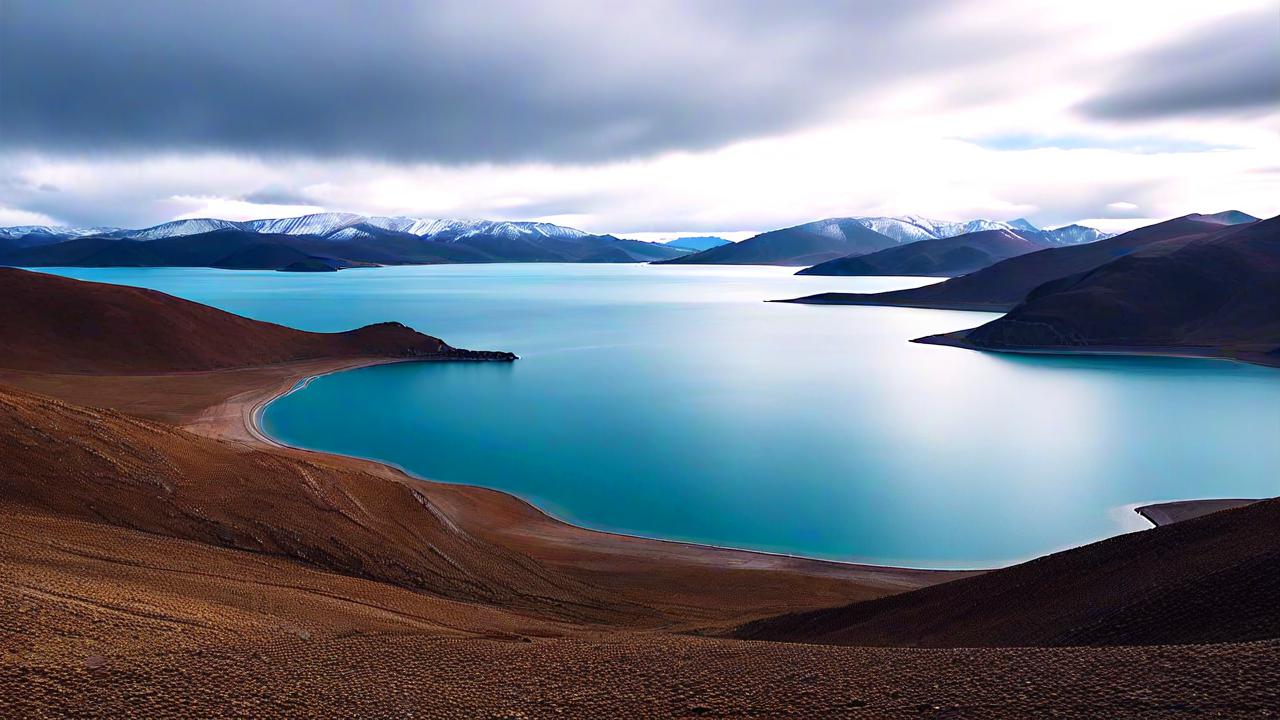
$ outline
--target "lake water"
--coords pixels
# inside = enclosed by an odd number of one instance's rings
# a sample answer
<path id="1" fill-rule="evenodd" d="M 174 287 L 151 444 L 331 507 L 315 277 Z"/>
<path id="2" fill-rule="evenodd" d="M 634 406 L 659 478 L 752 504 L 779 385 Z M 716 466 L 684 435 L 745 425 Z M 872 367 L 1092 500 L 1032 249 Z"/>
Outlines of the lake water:
<path id="1" fill-rule="evenodd" d="M 264 430 L 288 444 L 387 460 L 428 478 L 508 490 L 568 522 L 616 532 L 826 558 L 931 567 L 971 567 L 1007 563 L 1146 526 L 1127 506 L 1152 500 L 1280 495 L 1280 371 L 1209 360 L 1000 356 L 907 342 L 914 337 L 974 326 L 995 315 L 896 308 L 801 306 L 761 301 L 831 290 L 868 291 L 922 284 L 922 279 L 796 277 L 784 268 L 609 265 L 456 265 L 299 274 L 183 269 L 64 269 L 64 275 L 154 288 L 252 317 L 316 331 L 335 331 L 395 319 L 461 347 L 515 351 L 522 358 L 514 364 L 399 364 L 328 375 L 268 406 Z"/>

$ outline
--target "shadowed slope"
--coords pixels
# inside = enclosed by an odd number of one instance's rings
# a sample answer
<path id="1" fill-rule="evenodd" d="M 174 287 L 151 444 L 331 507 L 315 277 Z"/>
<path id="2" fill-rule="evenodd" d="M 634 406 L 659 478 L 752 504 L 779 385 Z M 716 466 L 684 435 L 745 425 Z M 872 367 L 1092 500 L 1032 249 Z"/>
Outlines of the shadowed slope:
<path id="1" fill-rule="evenodd" d="M 1221 642 L 1280 638 L 1280 540 L 1280 500 L 1271 500 L 1080 547 L 1008 568 L 899 595 L 838 608 L 779 616 L 746 624 L 734 634 L 742 638 L 851 645 L 918 646 L 1140 645 Z"/>
<path id="2" fill-rule="evenodd" d="M 203 438 L 178 429 L 105 410 L 83 408 L 24 392 L 0 389 L 0 501 L 56 514 L 220 546 L 293 558 L 325 569 L 425 591 L 452 599 L 538 610 L 552 616 L 589 620 L 619 617 L 628 604 L 596 598 L 589 588 L 516 553 L 486 542 L 461 529 L 412 486 L 281 454 Z"/>
<path id="3" fill-rule="evenodd" d="M 1045 249 L 1046 245 L 1036 243 L 1008 230 L 1001 229 L 975 232 L 951 237 L 923 240 L 878 251 L 870 254 L 838 258 L 800 271 L 797 275 L 856 276 L 924 276 L 951 277 L 970 273 L 1005 259 Z"/>
<path id="4" fill-rule="evenodd" d="M 0 305 L 8 309 L 0 315 L 0 368 L 53 372 L 139 373 L 206 370 L 324 357 L 382 356 L 386 357 L 512 359 L 509 354 L 460 351 L 439 340 L 396 323 L 383 323 L 341 333 L 310 333 L 238 316 L 151 290 L 94 283 L 0 267 Z"/>
<path id="5" fill-rule="evenodd" d="M 1150 244 L 1171 241 L 1185 242 L 1225 231 L 1222 221 L 1204 221 L 1187 216 L 1144 227 L 1110 238 L 1087 244 L 1047 249 L 1008 259 L 967 275 L 923 287 L 875 294 L 827 293 L 787 301 L 801 303 L 875 305 L 989 311 L 1005 311 L 1022 301 L 1033 290 L 1046 282 L 1089 271 Z"/>
<path id="6" fill-rule="evenodd" d="M 1089 272 L 1043 285 L 1005 316 L 975 329 L 924 340 L 987 350 L 1086 351 L 1091 349 L 1175 352 L 1229 356 L 1269 364 L 1280 364 L 1272 351 L 1280 348 L 1280 221 L 1278 217 L 1193 240 L 1153 244 Z"/>

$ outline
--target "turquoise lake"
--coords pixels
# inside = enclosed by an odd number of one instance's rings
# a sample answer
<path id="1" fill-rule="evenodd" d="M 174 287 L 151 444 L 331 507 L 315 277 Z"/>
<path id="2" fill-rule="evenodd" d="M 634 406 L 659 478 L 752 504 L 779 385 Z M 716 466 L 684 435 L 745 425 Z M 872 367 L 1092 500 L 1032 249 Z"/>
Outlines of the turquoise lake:
<path id="1" fill-rule="evenodd" d="M 291 445 L 387 460 L 427 478 L 506 490 L 571 523 L 623 533 L 817 557 L 925 567 L 971 567 L 1004 564 L 1146 526 L 1131 505 L 1170 499 L 1280 495 L 1280 371 L 1210 360 L 1001 356 L 909 343 L 910 338 L 979 325 L 992 314 L 888 308 L 800 306 L 761 301 L 832 290 L 869 291 L 924 284 L 924 279 L 796 277 L 786 268 L 543 264 L 397 267 L 314 274 L 178 269 L 57 269 L 71 277 L 154 288 L 255 318 L 315 331 L 336 331 L 385 320 L 397 320 L 462 347 L 513 351 L 522 357 L 516 363 L 398 364 L 327 375 L 269 405 L 262 420 L 267 433 Z"/>

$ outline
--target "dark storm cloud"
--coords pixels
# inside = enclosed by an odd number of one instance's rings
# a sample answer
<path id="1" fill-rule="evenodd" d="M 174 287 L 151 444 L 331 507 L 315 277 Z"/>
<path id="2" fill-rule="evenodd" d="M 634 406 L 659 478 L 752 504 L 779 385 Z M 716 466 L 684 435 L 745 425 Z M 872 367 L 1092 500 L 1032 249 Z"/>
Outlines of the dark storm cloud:
<path id="1" fill-rule="evenodd" d="M 914 2 L 576 2 L 218 2 L 5 0 L 0 31 L 0 143 L 11 149 L 90 151 L 197 149 L 458 162 L 519 160 L 594 161 L 679 149 L 700 149 L 822 121 L 858 94 L 976 54 L 966 39 L 948 33 L 933 0 Z"/>
<path id="2" fill-rule="evenodd" d="M 303 194 L 278 185 L 272 185 L 244 194 L 240 199 L 248 202 L 262 204 L 293 205 L 308 205 L 314 203 L 314 199 L 310 198 Z"/>
<path id="3" fill-rule="evenodd" d="M 1167 116 L 1280 111 L 1280 10 L 1272 6 L 1263 12 L 1238 16 L 1137 58 L 1125 68 L 1110 88 L 1081 107 L 1088 114 L 1102 119 L 1143 120 Z"/>

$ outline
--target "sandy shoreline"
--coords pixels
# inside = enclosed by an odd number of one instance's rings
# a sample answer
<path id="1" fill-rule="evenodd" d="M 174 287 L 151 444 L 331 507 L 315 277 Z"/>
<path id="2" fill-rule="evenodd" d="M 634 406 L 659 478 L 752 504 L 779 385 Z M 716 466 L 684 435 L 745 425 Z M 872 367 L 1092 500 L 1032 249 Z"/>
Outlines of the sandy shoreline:
<path id="1" fill-rule="evenodd" d="M 549 562 L 587 566 L 600 571 L 630 575 L 656 562 L 685 570 L 723 568 L 772 571 L 788 575 L 855 583 L 873 595 L 906 590 L 984 571 L 911 568 L 814 559 L 790 555 L 628 535 L 581 527 L 564 521 L 509 493 L 470 485 L 436 482 L 382 461 L 290 447 L 268 436 L 259 425 L 262 411 L 271 402 L 315 378 L 342 371 L 385 364 L 423 360 L 361 357 L 315 360 L 228 370 L 129 376 L 71 375 L 0 371 L 0 381 L 77 403 L 108 407 L 175 424 L 196 434 L 255 447 L 299 454 L 394 481 L 425 485 L 436 500 L 464 523 L 474 525 L 490 538 Z M 1156 526 L 1218 509 L 1218 499 L 1184 502 L 1178 512 L 1162 515 L 1163 502 L 1133 509 Z"/>
<path id="2" fill-rule="evenodd" d="M 560 521 L 514 495 L 492 489 L 420 479 L 379 461 L 286 447 L 262 433 L 256 420 L 266 404 L 310 378 L 344 370 L 404 360 L 375 357 L 346 357 L 204 372 L 120 376 L 0 371 L 0 382 L 80 405 L 109 408 L 170 424 L 203 436 L 414 487 L 466 533 L 511 550 L 641 604 L 660 609 L 681 626 L 709 628 L 755 616 L 805 607 L 829 606 L 884 596 L 974 574 L 963 570 L 925 570 L 837 562 L 636 537 L 586 529 Z"/>
<path id="3" fill-rule="evenodd" d="M 267 446 L 379 466 L 405 480 L 440 487 L 459 488 L 503 495 L 525 506 L 545 522 L 572 529 L 575 533 L 590 533 L 598 543 L 607 539 L 627 543 L 658 543 L 675 553 L 678 548 L 712 560 L 726 561 L 737 567 L 773 568 L 802 566 L 809 571 L 828 566 L 895 576 L 900 573 L 944 573 L 957 576 L 971 574 L 978 571 L 901 567 L 809 558 L 801 556 L 631 535 L 578 526 L 556 517 L 519 497 L 502 491 L 457 483 L 443 483 L 417 475 L 395 464 L 385 461 L 293 447 L 270 437 L 261 426 L 261 417 L 267 405 L 318 378 L 335 373 L 386 364 L 423 361 L 411 359 L 389 359 L 376 358 L 336 362 L 332 367 L 324 366 L 282 379 L 279 383 L 258 388 L 228 399 L 202 418 L 202 423 L 211 416 L 225 419 L 237 415 L 241 422 L 234 424 L 205 425 L 205 429 L 215 429 L 217 436 L 229 439 L 238 439 Z"/>
<path id="4" fill-rule="evenodd" d="M 558 518 L 517 496 L 508 493 L 457 483 L 443 483 L 417 475 L 393 463 L 375 459 L 341 455 L 291 446 L 270 437 L 261 426 L 261 416 L 267 405 L 320 377 L 344 371 L 386 364 L 416 361 L 392 359 L 368 359 L 341 363 L 337 366 L 300 376 L 270 388 L 265 387 L 242 400 L 231 398 L 222 407 L 239 407 L 242 431 L 251 441 L 273 447 L 337 457 L 380 465 L 410 481 L 499 492 L 525 505 L 548 521 L 580 531 L 623 540 L 660 543 L 673 547 L 681 547 L 710 554 L 720 553 L 745 554 L 762 558 L 775 558 L 808 563 L 823 563 L 866 570 L 962 573 L 982 572 L 988 568 L 958 569 L 916 568 L 808 558 L 803 556 L 625 534 L 583 527 Z M 1131 505 L 1131 509 L 1156 527 L 1255 502 L 1251 499 L 1229 499 L 1208 498 Z"/>

